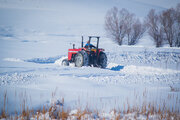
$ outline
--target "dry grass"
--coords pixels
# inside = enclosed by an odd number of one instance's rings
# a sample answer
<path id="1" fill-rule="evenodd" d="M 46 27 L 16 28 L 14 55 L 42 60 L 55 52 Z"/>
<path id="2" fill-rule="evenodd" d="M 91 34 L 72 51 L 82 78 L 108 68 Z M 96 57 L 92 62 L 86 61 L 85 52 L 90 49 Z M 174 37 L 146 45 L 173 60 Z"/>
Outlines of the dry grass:
<path id="1" fill-rule="evenodd" d="M 136 104 L 132 105 L 130 105 L 128 98 L 125 104 L 124 102 L 124 109 L 122 110 L 118 109 L 114 109 L 110 110 L 111 111 L 106 114 L 111 114 L 110 118 L 106 117 L 108 116 L 103 115 L 103 110 L 101 111 L 89 109 L 89 107 L 85 107 L 84 109 L 80 107 L 76 108 L 76 112 L 72 113 L 72 109 L 65 109 L 63 105 L 64 105 L 64 99 L 63 97 L 60 104 L 53 103 L 49 106 L 43 106 L 42 109 L 35 110 L 33 109 L 29 109 L 27 105 L 26 104 L 26 100 L 24 99 L 21 106 L 22 110 L 21 112 L 17 114 L 16 110 L 14 115 L 9 115 L 8 112 L 7 104 L 8 104 L 7 92 L 4 93 L 4 98 L 3 109 L 1 110 L 0 119 L 4 118 L 5 119 L 19 119 L 24 120 L 31 119 L 35 119 L 39 120 L 40 119 L 45 120 L 50 118 L 53 119 L 59 119 L 64 120 L 68 119 L 71 120 L 75 119 L 79 120 L 96 119 L 103 119 L 101 120 L 112 119 L 116 120 L 125 119 L 138 119 L 142 117 L 148 120 L 150 119 L 167 120 L 179 120 L 180 118 L 180 113 L 179 108 L 176 108 L 172 107 L 171 109 L 167 107 L 165 102 L 161 105 L 157 106 L 157 104 L 153 103 L 149 103 L 145 100 L 143 101 L 141 105 Z M 175 103 L 176 102 L 180 101 L 179 100 L 178 98 L 174 96 L 168 95 L 168 99 L 176 99 Z M 143 93 L 143 97 L 147 98 L 147 93 L 145 90 Z M 52 92 L 52 97 L 56 96 L 55 95 L 55 91 L 53 94 Z"/>
<path id="2" fill-rule="evenodd" d="M 8 115 L 8 111 L 6 107 L 6 103 L 8 103 L 7 92 L 8 91 L 5 91 L 4 96 L 3 109 L 0 111 L 2 111 L 0 117 L 1 118 L 5 118 L 5 119 L 9 117 Z"/>

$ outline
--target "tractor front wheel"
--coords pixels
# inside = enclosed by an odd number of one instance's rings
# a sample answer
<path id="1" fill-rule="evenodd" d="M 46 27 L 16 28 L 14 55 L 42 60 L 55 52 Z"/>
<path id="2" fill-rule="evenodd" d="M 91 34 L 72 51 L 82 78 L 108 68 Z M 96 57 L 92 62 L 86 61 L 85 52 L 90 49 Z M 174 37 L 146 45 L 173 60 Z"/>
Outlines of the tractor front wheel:
<path id="1" fill-rule="evenodd" d="M 81 50 L 83 51 L 80 51 L 76 54 L 75 59 L 75 66 L 77 67 L 88 66 L 89 64 L 89 60 L 88 55 L 85 51 Z"/>
<path id="2" fill-rule="evenodd" d="M 68 59 L 64 59 L 61 64 L 63 66 L 69 66 L 69 63 Z"/>

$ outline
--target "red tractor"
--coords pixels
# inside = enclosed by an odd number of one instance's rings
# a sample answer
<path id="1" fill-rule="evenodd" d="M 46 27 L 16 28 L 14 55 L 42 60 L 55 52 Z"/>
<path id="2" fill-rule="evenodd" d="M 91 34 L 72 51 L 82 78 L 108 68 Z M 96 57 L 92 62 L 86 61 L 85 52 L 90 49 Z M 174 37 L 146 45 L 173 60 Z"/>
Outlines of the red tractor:
<path id="1" fill-rule="evenodd" d="M 73 45 L 73 49 L 69 49 L 68 52 L 68 59 L 64 59 L 62 62 L 62 65 L 67 66 L 70 64 L 68 63 L 75 63 L 75 66 L 78 67 L 87 66 L 91 66 L 93 65 L 95 67 L 106 68 L 107 64 L 107 57 L 105 53 L 104 52 L 103 53 L 104 49 L 98 47 L 99 45 L 99 38 L 101 37 L 95 36 L 89 36 L 89 39 L 86 45 L 84 47 L 83 42 L 83 35 L 82 38 L 81 48 L 76 49 L 74 43 Z M 91 44 L 92 40 L 92 38 L 94 38 L 98 41 L 96 41 L 97 45 L 95 46 Z"/>

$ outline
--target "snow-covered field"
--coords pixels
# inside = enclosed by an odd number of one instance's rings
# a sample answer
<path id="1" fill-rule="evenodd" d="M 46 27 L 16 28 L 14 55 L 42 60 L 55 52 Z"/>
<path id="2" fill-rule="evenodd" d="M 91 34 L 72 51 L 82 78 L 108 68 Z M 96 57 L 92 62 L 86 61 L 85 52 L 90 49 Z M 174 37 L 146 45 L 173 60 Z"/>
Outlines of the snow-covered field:
<path id="1" fill-rule="evenodd" d="M 34 1 L 17 0 L 13 1 L 7 0 L 0 0 L 0 88 L 0 109 L 2 112 L 4 100 L 4 95 L 7 91 L 7 96 L 8 100 L 6 105 L 9 113 L 20 112 L 22 107 L 23 100 L 25 99 L 28 106 L 36 110 L 43 106 L 51 103 L 52 99 L 58 100 L 65 99 L 64 107 L 75 109 L 80 106 L 85 107 L 87 106 L 91 109 L 98 109 L 104 111 L 109 111 L 114 108 L 127 109 L 124 105 L 128 102 L 130 106 L 137 105 L 142 105 L 143 102 L 151 103 L 158 107 L 165 103 L 169 108 L 179 110 L 180 106 L 180 48 L 171 48 L 165 47 L 156 49 L 150 39 L 143 38 L 137 46 L 119 46 L 106 37 L 103 26 L 104 16 L 107 10 L 118 3 L 123 5 L 128 9 L 137 13 L 139 17 L 144 17 L 150 8 L 154 8 L 158 11 L 171 7 L 170 5 L 175 6 L 178 0 L 172 2 L 168 0 L 162 5 L 154 0 L 150 3 L 139 0 L 131 0 L 127 1 L 123 0 L 117 1 L 100 0 L 99 2 L 91 1 L 83 2 L 79 0 L 76 2 L 70 1 L 61 1 L 55 0 L 53 3 L 48 0 L 44 2 L 40 0 Z M 97 35 L 101 36 L 100 41 L 100 47 L 105 49 L 108 59 L 108 65 L 106 69 L 87 67 L 77 68 L 72 65 L 68 67 L 61 66 L 61 62 L 62 58 L 66 57 L 68 49 L 72 48 L 72 44 L 75 43 L 76 47 L 80 47 L 81 41 L 81 35 L 84 35 L 86 41 L 88 35 Z M 92 8 L 87 6 L 92 2 Z M 139 9 L 134 10 L 133 5 Z M 142 11 L 146 6 L 147 10 Z M 172 4 L 167 4 L 169 2 Z"/>

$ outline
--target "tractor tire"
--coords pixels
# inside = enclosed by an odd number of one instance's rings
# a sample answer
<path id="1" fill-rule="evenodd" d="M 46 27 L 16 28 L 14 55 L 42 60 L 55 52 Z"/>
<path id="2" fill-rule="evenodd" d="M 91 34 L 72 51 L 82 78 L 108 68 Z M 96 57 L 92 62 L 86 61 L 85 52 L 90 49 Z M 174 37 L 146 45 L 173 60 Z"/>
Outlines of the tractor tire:
<path id="1" fill-rule="evenodd" d="M 75 59 L 75 66 L 77 67 L 88 66 L 89 64 L 89 57 L 87 53 L 83 50 L 81 51 L 80 51 L 76 54 Z"/>
<path id="2" fill-rule="evenodd" d="M 98 64 L 100 68 L 106 68 L 107 66 L 107 57 L 105 53 L 103 52 L 101 52 L 99 56 L 99 59 Z"/>
<path id="3" fill-rule="evenodd" d="M 64 59 L 61 64 L 63 66 L 69 66 L 69 63 L 68 59 Z"/>

